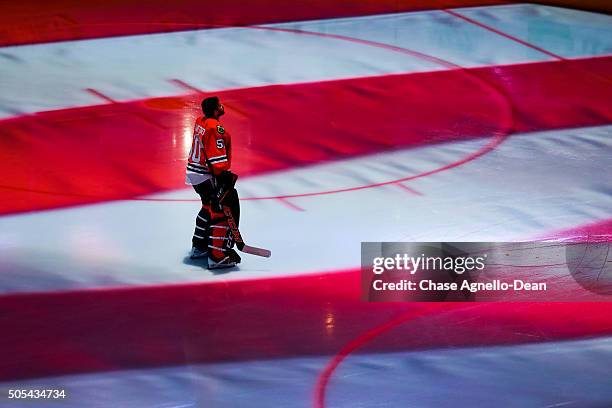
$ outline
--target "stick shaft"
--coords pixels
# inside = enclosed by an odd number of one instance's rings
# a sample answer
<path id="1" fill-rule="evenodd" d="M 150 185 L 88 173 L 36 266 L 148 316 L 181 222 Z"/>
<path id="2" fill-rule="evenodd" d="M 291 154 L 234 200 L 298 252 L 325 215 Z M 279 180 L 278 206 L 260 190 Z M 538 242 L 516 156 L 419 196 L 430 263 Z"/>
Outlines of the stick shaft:
<path id="1" fill-rule="evenodd" d="M 240 251 L 254 255 L 264 257 L 271 257 L 271 251 L 266 249 L 249 246 L 244 243 L 244 241 L 236 224 L 230 208 L 227 206 L 223 206 L 223 211 L 226 217 L 237 247 Z"/>

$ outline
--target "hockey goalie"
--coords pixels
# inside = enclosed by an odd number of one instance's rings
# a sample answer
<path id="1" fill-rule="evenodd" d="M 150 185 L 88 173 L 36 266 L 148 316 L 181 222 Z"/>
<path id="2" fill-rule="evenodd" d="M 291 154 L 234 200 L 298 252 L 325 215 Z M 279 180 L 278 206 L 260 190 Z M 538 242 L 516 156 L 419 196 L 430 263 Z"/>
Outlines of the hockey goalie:
<path id="1" fill-rule="evenodd" d="M 202 206 L 196 218 L 195 229 L 192 239 L 191 259 L 208 257 L 208 269 L 233 267 L 239 263 L 241 259 L 234 249 L 235 235 L 232 231 L 232 222 L 237 232 L 240 216 L 240 208 L 238 196 L 235 186 L 237 176 L 230 171 L 231 165 L 231 136 L 223 127 L 219 121 L 225 110 L 218 97 L 208 97 L 201 102 L 203 115 L 196 120 L 191 148 L 188 159 L 186 173 L 186 184 L 192 185 L 196 192 L 201 197 Z M 230 210 L 226 215 L 224 208 Z"/>

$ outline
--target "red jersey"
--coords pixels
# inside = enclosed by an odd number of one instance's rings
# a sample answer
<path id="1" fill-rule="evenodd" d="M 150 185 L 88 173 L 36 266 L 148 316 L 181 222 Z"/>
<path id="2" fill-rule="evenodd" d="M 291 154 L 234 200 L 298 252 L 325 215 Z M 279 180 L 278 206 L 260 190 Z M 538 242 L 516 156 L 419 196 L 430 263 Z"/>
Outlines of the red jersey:
<path id="1" fill-rule="evenodd" d="M 210 174 L 217 175 L 225 170 L 229 170 L 231 166 L 231 135 L 219 124 L 218 120 L 211 118 L 199 117 L 196 121 L 194 131 L 192 145 L 188 158 L 187 169 L 187 184 L 197 184 L 207 179 Z"/>

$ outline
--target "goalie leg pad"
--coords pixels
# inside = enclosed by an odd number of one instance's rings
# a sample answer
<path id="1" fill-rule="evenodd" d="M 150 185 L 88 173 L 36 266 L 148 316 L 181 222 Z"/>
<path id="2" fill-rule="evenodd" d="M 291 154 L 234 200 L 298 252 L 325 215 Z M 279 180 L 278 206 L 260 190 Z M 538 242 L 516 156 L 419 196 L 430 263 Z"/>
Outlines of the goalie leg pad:
<path id="1" fill-rule="evenodd" d="M 195 228 L 194 233 L 192 239 L 192 246 L 202 251 L 206 251 L 207 249 L 208 236 L 210 235 L 210 230 L 209 226 L 210 214 L 206 208 L 202 207 L 197 216 L 196 215 Z"/>
<path id="2" fill-rule="evenodd" d="M 224 214 L 214 210 L 209 205 L 208 207 L 211 215 L 210 222 L 208 241 L 209 258 L 216 263 L 225 262 L 233 262 L 237 264 L 241 261 L 240 257 L 233 248 L 234 244 L 233 237 L 226 218 Z"/>
<path id="3" fill-rule="evenodd" d="M 240 216 L 240 203 L 237 191 L 234 187 L 233 189 L 229 191 L 222 202 L 222 204 L 229 207 L 231 211 L 232 215 L 237 226 L 239 226 Z"/>

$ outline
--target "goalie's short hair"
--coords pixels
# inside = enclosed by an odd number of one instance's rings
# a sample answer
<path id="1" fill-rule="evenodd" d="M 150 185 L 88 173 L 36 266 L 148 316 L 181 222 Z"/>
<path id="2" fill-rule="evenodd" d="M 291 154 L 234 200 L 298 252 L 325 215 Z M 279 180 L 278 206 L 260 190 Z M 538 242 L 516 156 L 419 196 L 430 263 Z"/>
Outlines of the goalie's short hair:
<path id="1" fill-rule="evenodd" d="M 215 96 L 204 98 L 201 104 L 202 110 L 204 114 L 206 117 L 210 117 L 214 116 L 215 109 L 216 110 L 219 106 L 219 99 L 217 96 Z"/>

